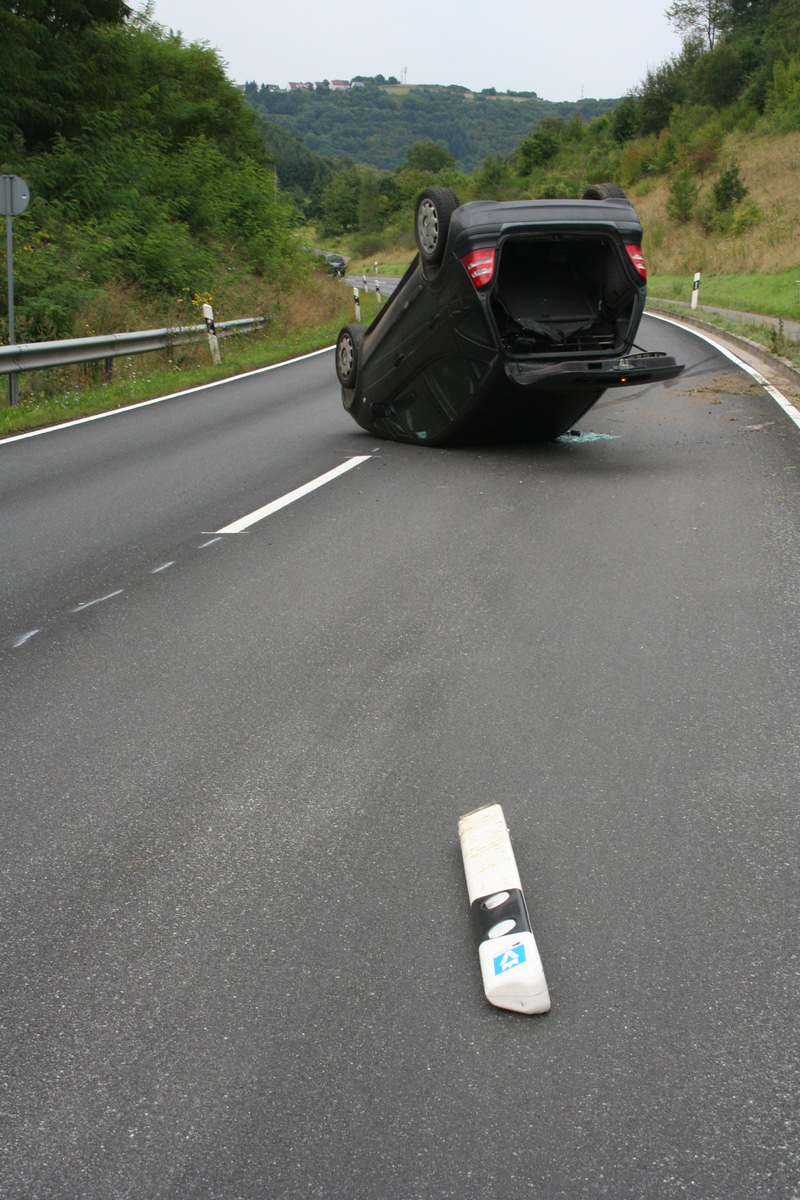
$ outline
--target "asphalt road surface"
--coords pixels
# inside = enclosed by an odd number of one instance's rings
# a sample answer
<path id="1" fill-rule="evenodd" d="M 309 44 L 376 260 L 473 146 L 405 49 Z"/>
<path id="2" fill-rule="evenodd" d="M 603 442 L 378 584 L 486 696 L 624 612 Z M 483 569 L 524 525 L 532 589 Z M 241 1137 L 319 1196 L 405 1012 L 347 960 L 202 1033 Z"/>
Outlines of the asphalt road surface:
<path id="1" fill-rule="evenodd" d="M 798 991 L 798 614 L 800 429 L 750 377 L 689 332 L 647 317 L 640 341 L 678 354 L 690 365 L 674 386 L 609 392 L 572 437 L 553 444 L 435 450 L 370 440 L 341 409 L 331 352 L 101 420 L 0 445 L 0 665 L 3 707 L 0 1054 L 0 1194 L 6 1198 L 338 1198 L 374 1200 L 793 1199 L 800 1198 Z M 484 1001 L 457 835 L 459 815 L 494 800 L 504 807 L 553 1003 L 548 1015 L 523 1018 Z M 234 534 L 219 531 L 359 455 L 366 461 Z"/>

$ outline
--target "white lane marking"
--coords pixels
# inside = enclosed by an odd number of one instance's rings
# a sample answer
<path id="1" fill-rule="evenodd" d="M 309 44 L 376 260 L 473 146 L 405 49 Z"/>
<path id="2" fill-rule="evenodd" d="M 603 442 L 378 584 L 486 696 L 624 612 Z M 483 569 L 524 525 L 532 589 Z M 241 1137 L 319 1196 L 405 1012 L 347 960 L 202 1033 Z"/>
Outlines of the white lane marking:
<path id="1" fill-rule="evenodd" d="M 34 629 L 18 637 L 13 643 L 13 649 L 19 648 L 24 645 L 41 631 L 40 629 Z"/>
<path id="2" fill-rule="evenodd" d="M 80 604 L 71 610 L 75 614 L 83 611 L 98 604 L 105 602 L 122 594 L 124 589 L 118 589 L 113 592 L 98 598 Z"/>
<path id="3" fill-rule="evenodd" d="M 363 455 L 348 459 L 337 467 L 276 500 L 216 531 L 220 534 L 236 533 L 240 532 L 326 484 L 369 459 L 371 455 Z"/>
<path id="4" fill-rule="evenodd" d="M 664 321 L 682 329 L 688 330 L 695 336 L 711 345 L 727 358 L 746 372 L 769 394 L 799 429 L 800 427 L 800 411 L 763 375 L 722 344 L 709 335 L 693 327 L 661 315 L 649 312 L 646 315 L 654 319 Z"/>
<path id="5" fill-rule="evenodd" d="M 331 470 L 297 489 L 227 526 L 201 544 L 197 549 L 203 549 L 221 541 L 223 534 L 240 532 L 271 514 L 315 490 L 371 458 L 373 455 L 361 455 L 347 460 Z M 123 594 L 124 589 L 120 588 L 110 593 L 80 604 L 70 609 L 74 615 Z M 20 648 L 42 630 L 35 629 L 18 637 L 13 643 L 13 649 Z M 151 570 L 151 575 L 156 575 L 176 565 L 175 560 L 170 560 Z"/>
<path id="6" fill-rule="evenodd" d="M 38 429 L 0 439 L 0 446 L 19 441 L 52 433 L 110 417 L 119 416 L 125 413 L 157 404 L 202 390 L 220 386 L 292 365 L 331 351 L 335 347 L 329 346 L 316 351 L 258 369 L 211 382 L 112 410 Z"/>

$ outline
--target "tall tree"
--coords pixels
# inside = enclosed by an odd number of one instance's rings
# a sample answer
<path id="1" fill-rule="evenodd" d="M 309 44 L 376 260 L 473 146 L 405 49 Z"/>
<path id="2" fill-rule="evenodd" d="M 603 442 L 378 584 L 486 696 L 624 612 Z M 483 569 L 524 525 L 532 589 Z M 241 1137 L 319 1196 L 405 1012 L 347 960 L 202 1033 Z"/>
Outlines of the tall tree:
<path id="1" fill-rule="evenodd" d="M 122 0 L 0 0 L 0 156 L 5 156 L 12 146 L 37 151 L 49 146 L 56 135 L 79 127 L 78 113 L 81 97 L 92 78 L 96 31 L 102 27 L 123 25 L 131 11 Z"/>
<path id="2" fill-rule="evenodd" d="M 709 50 L 713 50 L 718 40 L 730 30 L 732 23 L 732 0 L 673 0 L 672 5 L 665 12 L 666 17 L 677 31 L 688 38 L 700 37 Z"/>

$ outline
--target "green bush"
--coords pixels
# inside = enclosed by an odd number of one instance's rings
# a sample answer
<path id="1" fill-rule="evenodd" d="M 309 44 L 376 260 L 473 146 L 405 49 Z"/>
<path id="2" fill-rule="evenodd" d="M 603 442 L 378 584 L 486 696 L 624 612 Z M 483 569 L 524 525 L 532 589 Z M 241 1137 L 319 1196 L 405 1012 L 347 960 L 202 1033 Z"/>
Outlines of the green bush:
<path id="1" fill-rule="evenodd" d="M 791 130 L 800 129 L 800 57 L 793 56 L 787 60 L 775 63 L 771 85 L 767 88 L 766 113 L 775 127 L 781 130 Z"/>
<path id="2" fill-rule="evenodd" d="M 736 163 L 732 163 L 724 169 L 712 187 L 711 191 L 714 207 L 721 212 L 728 211 L 743 201 L 749 192 L 741 179 L 739 168 Z"/>
<path id="3" fill-rule="evenodd" d="M 764 212 L 754 201 L 746 199 L 735 207 L 731 217 L 730 232 L 735 237 L 741 236 L 759 224 L 764 220 Z"/>
<path id="4" fill-rule="evenodd" d="M 700 189 L 689 169 L 683 169 L 672 178 L 669 187 L 669 194 L 666 204 L 666 212 L 669 219 L 677 224 L 687 224 L 694 218 L 699 197 Z"/>

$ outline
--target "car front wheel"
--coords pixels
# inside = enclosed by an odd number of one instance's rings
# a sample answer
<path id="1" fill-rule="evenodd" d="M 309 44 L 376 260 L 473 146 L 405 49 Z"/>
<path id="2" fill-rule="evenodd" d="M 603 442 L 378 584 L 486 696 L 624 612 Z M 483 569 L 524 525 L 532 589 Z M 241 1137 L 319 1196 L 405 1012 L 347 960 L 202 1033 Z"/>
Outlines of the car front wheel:
<path id="1" fill-rule="evenodd" d="M 358 358 L 365 331 L 363 326 L 351 325 L 343 328 L 338 336 L 335 353 L 337 377 L 342 388 L 352 389 L 355 385 L 358 371 Z"/>

